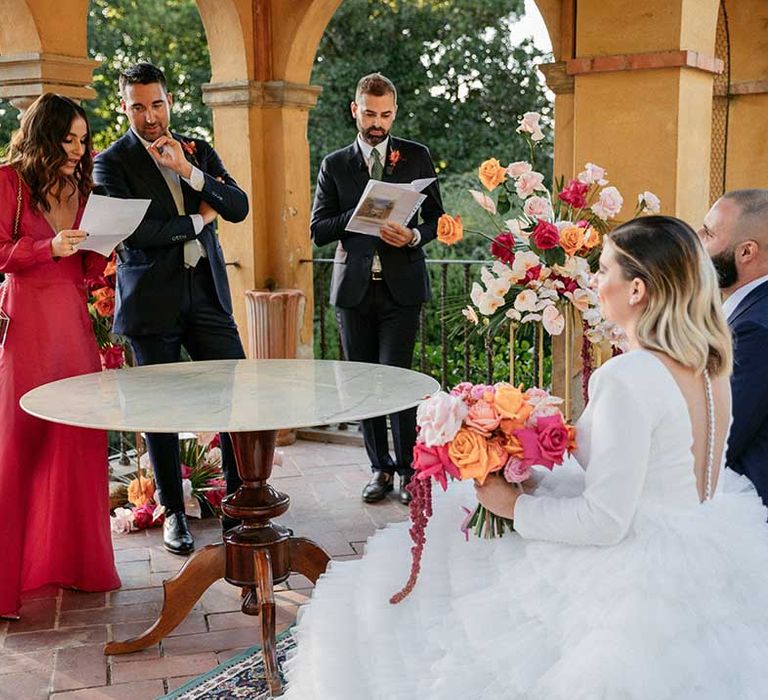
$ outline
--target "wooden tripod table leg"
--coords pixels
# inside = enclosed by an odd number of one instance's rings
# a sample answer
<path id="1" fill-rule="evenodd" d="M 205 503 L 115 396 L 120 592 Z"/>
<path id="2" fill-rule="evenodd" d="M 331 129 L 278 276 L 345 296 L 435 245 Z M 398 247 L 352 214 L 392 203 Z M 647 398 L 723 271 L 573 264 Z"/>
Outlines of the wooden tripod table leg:
<path id="1" fill-rule="evenodd" d="M 320 575 L 326 571 L 330 558 L 328 554 L 318 545 L 312 541 L 306 538 L 292 537 L 289 542 L 290 551 L 289 558 L 291 571 L 302 574 L 315 584 Z"/>
<path id="2" fill-rule="evenodd" d="M 164 582 L 164 602 L 160 616 L 154 624 L 140 636 L 124 641 L 115 641 L 106 645 L 104 654 L 125 654 L 143 649 L 157 643 L 183 621 L 189 612 L 209 586 L 225 575 L 225 550 L 224 543 L 206 546 L 191 557 L 177 574 Z"/>

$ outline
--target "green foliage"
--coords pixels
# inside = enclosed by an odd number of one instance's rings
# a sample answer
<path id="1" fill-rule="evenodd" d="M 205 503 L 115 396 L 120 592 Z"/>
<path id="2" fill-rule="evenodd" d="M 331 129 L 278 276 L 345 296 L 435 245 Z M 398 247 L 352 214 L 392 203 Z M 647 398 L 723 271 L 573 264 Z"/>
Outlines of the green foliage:
<path id="1" fill-rule="evenodd" d="M 163 69 L 176 104 L 173 110 L 172 129 L 186 134 L 209 139 L 212 129 L 211 111 L 202 103 L 202 84 L 209 81 L 211 73 L 209 53 L 201 19 L 194 0 L 168 0 L 156 3 L 141 3 L 136 0 L 91 0 L 88 21 L 89 55 L 103 63 L 95 72 L 93 85 L 99 97 L 90 104 L 90 115 L 96 149 L 104 149 L 127 129 L 127 120 L 119 111 L 118 75 L 120 71 L 138 61 L 150 61 Z"/>
<path id="2" fill-rule="evenodd" d="M 532 109 L 548 116 L 550 109 L 532 63 L 542 54 L 528 41 L 513 46 L 508 28 L 523 14 L 524 0 L 443 0 L 434 3 L 423 0 L 345 0 L 336 12 L 319 46 L 311 82 L 324 87 L 317 106 L 310 114 L 310 140 L 312 152 L 312 173 L 316 172 L 324 155 L 352 141 L 356 130 L 348 108 L 358 79 L 369 72 L 380 71 L 392 79 L 397 87 L 399 112 L 394 130 L 398 135 L 428 144 L 439 172 L 461 173 L 473 170 L 486 158 L 495 156 L 505 163 L 528 158 L 525 142 L 514 133 L 519 115 Z M 546 163 L 537 166 L 547 172 Z"/>

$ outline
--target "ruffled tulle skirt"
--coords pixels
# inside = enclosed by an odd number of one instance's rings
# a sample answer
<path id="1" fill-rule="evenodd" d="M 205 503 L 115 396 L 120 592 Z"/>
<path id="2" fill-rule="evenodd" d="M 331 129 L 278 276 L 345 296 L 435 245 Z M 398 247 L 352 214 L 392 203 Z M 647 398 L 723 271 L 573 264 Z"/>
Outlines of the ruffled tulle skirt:
<path id="1" fill-rule="evenodd" d="M 362 560 L 333 563 L 317 585 L 311 603 L 301 610 L 296 636 L 299 645 L 287 665 L 288 690 L 284 700 L 507 700 L 692 699 L 743 700 L 768 698 L 768 529 L 765 510 L 746 480 L 730 473 L 715 500 L 683 512 L 660 508 L 642 508 L 626 540 L 613 547 L 573 546 L 525 540 L 514 534 L 493 540 L 465 539 L 458 528 L 464 514 L 461 505 L 474 506 L 472 485 L 454 484 L 446 494 L 435 493 L 435 512 L 429 526 L 420 578 L 409 598 L 394 607 L 387 600 L 406 581 L 410 566 L 408 523 L 393 525 L 371 537 Z M 580 469 L 567 464 L 558 479 L 548 479 L 546 489 L 556 492 L 579 491 Z"/>

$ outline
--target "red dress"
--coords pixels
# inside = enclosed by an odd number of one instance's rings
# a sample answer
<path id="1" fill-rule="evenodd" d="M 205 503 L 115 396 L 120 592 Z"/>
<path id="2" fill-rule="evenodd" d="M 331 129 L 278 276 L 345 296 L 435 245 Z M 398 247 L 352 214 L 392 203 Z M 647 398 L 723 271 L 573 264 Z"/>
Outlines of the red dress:
<path id="1" fill-rule="evenodd" d="M 121 586 L 115 567 L 110 532 L 108 491 L 107 438 L 106 432 L 70 427 L 37 419 L 20 410 L 19 400 L 28 390 L 55 380 L 100 370 L 100 360 L 87 309 L 85 279 L 101 275 L 107 259 L 87 251 L 54 261 L 49 243 L 55 234 L 45 218 L 31 203 L 25 186 L 18 241 L 12 241 L 18 179 L 12 168 L 0 166 L 0 271 L 11 276 L 2 310 L 11 316 L 4 348 L 0 348 L 0 565 L 0 615 L 18 615 L 22 593 L 51 583 L 86 591 L 106 591 Z M 83 216 L 81 206 L 75 223 Z"/>

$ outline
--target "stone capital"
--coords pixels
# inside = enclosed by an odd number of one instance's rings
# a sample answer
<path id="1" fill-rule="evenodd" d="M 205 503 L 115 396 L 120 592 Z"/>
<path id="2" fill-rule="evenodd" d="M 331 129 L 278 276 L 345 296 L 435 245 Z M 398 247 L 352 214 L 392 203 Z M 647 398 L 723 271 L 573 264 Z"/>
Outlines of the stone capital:
<path id="1" fill-rule="evenodd" d="M 575 80 L 573 76 L 568 74 L 567 69 L 567 65 L 565 61 L 559 61 L 551 63 L 541 64 L 538 67 L 544 76 L 548 88 L 557 95 L 574 93 Z"/>
<path id="2" fill-rule="evenodd" d="M 691 69 L 713 74 L 722 73 L 724 65 L 722 60 L 715 57 L 691 50 L 670 50 L 655 52 L 593 56 L 573 58 L 566 61 L 566 69 L 568 74 L 572 76 L 608 72 L 663 69 L 668 68 L 681 68 Z"/>
<path id="3" fill-rule="evenodd" d="M 301 110 L 309 110 L 315 106 L 322 87 L 283 81 L 248 81 L 242 80 L 223 83 L 208 83 L 203 85 L 203 100 L 209 107 L 233 107 L 252 106 L 266 108 L 289 108 Z"/>
<path id="4" fill-rule="evenodd" d="M 46 92 L 54 92 L 77 100 L 90 99 L 96 96 L 96 92 L 89 85 L 92 81 L 93 71 L 100 63 L 91 59 L 37 52 L 0 56 L 0 98 L 8 100 L 15 106 L 22 110 L 27 108 L 35 99 Z"/>

